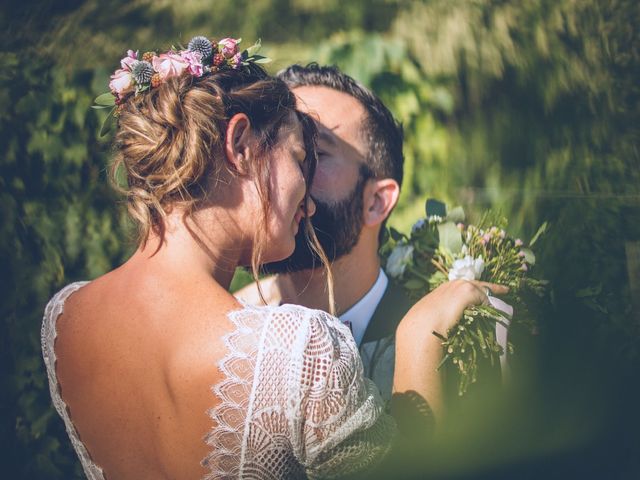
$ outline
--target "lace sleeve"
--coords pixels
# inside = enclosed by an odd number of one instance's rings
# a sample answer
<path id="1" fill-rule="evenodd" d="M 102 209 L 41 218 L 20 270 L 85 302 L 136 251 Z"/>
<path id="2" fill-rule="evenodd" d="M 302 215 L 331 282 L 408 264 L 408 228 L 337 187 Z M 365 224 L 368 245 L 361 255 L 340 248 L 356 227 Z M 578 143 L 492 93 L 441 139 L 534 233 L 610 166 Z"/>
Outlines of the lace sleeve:
<path id="1" fill-rule="evenodd" d="M 382 459 L 390 448 L 396 429 L 393 419 L 384 412 L 383 404 L 376 386 L 363 376 L 363 369 L 356 345 L 350 331 L 335 318 L 323 312 L 306 310 L 313 313 L 300 340 L 302 344 L 300 361 L 292 361 L 295 368 L 289 378 L 289 423 L 294 453 L 309 478 L 321 478 L 341 477 L 368 469 Z"/>
<path id="2" fill-rule="evenodd" d="M 213 448 L 203 463 L 209 474 L 204 478 L 259 478 L 264 479 L 323 478 L 340 477 L 364 470 L 383 457 L 389 448 L 395 429 L 394 421 L 383 412 L 382 402 L 374 384 L 363 377 L 363 370 L 357 348 L 349 330 L 333 317 L 322 312 L 292 305 L 274 307 L 250 307 L 228 314 L 236 329 L 224 338 L 229 353 L 218 364 L 225 378 L 212 389 L 221 402 L 209 412 L 215 424 L 206 441 Z"/>

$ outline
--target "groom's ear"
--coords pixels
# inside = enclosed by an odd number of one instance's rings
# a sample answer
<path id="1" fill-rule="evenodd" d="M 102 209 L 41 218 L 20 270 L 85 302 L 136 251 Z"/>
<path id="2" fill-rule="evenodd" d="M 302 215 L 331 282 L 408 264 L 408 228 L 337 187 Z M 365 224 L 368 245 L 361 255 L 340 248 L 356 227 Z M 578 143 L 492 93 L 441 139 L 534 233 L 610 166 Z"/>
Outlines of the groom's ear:
<path id="1" fill-rule="evenodd" d="M 238 113 L 231 118 L 227 126 L 224 149 L 226 159 L 231 170 L 241 175 L 247 174 L 249 163 L 253 154 L 253 136 L 250 126 L 250 121 L 246 114 L 242 113 Z"/>
<path id="2" fill-rule="evenodd" d="M 364 195 L 364 216 L 363 220 L 365 225 L 370 226 L 375 226 L 381 224 L 389 215 L 397 203 L 399 196 L 400 189 L 396 180 L 388 178 L 382 179 L 374 179 L 369 181 L 365 187 L 363 195 Z"/>

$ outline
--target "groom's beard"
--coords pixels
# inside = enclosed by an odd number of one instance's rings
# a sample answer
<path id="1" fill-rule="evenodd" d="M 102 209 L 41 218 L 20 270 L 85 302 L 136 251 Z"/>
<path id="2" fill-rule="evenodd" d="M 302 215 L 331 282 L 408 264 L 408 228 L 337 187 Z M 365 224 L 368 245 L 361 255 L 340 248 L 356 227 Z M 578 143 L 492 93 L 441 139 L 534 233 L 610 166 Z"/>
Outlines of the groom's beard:
<path id="1" fill-rule="evenodd" d="M 363 224 L 363 194 L 366 178 L 361 176 L 353 191 L 346 199 L 334 204 L 328 204 L 314 199 L 316 206 L 316 212 L 310 219 L 319 242 L 329 260 L 333 261 L 350 252 L 358 241 Z M 263 265 L 263 271 L 267 273 L 280 273 L 295 272 L 322 266 L 321 260 L 310 247 L 302 227 L 296 236 L 296 246 L 292 255 L 284 260 Z"/>

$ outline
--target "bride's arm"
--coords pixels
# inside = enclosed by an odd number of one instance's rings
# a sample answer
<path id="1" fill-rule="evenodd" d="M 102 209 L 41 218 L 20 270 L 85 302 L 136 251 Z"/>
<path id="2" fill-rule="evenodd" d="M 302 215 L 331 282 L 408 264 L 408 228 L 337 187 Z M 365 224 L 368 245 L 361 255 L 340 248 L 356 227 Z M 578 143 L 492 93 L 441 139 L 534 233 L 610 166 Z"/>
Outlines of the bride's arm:
<path id="1" fill-rule="evenodd" d="M 455 280 L 442 285 L 424 297 L 410 309 L 399 325 L 396 332 L 396 357 L 393 389 L 394 395 L 418 395 L 424 399 L 438 419 L 442 414 L 442 385 L 441 374 L 436 370 L 443 356 L 441 341 L 431 332 L 435 331 L 443 335 L 459 321 L 466 307 L 487 302 L 485 287 L 489 287 L 494 294 L 503 294 L 508 291 L 507 287 L 482 282 Z"/>

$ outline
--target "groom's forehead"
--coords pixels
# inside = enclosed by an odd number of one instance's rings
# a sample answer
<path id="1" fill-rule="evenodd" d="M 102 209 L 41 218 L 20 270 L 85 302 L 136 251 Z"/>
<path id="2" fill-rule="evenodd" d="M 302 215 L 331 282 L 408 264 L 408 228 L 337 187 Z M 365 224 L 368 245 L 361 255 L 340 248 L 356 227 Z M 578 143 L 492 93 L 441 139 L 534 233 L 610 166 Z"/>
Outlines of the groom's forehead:
<path id="1" fill-rule="evenodd" d="M 319 130 L 320 140 L 332 143 L 337 143 L 337 137 L 351 143 L 356 142 L 361 143 L 362 137 L 362 127 L 366 111 L 359 101 L 350 95 L 324 86 L 301 86 L 293 89 L 298 99 L 298 108 L 311 116 L 316 121 Z"/>

